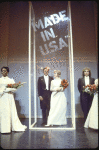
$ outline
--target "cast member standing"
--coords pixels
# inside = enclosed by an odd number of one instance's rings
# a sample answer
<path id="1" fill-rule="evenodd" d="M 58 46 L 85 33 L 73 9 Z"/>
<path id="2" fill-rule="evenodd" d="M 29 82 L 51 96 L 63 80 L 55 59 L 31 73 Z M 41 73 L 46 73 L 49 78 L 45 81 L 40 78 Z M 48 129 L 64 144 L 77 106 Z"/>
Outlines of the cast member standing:
<path id="1" fill-rule="evenodd" d="M 91 127 L 89 128 L 98 129 L 99 127 L 98 126 L 98 90 L 97 91 L 95 94 L 94 92 L 94 96 L 92 104 L 89 112 L 86 120 L 84 126 L 86 128 Z M 95 81 L 95 84 L 97 88 L 98 89 L 98 80 L 97 78 Z"/>
<path id="2" fill-rule="evenodd" d="M 51 86 L 50 90 L 52 91 L 51 97 L 50 108 L 49 117 L 48 115 L 47 125 L 44 126 L 62 125 L 66 125 L 67 124 L 66 113 L 66 104 L 67 106 L 66 98 L 65 96 L 63 87 L 60 87 L 62 79 L 60 78 L 61 74 L 60 70 L 54 70 L 54 75 L 55 79 L 51 81 Z"/>
<path id="3" fill-rule="evenodd" d="M 51 81 L 53 78 L 48 75 L 49 71 L 49 68 L 47 67 L 46 66 L 43 70 L 44 76 L 39 77 L 38 82 L 38 93 L 40 101 L 40 106 L 42 110 L 42 113 L 43 121 L 42 125 L 45 125 L 47 122 L 47 118 L 49 114 L 50 106 L 50 100 L 51 94 L 50 87 Z"/>
<path id="4" fill-rule="evenodd" d="M 82 72 L 82 78 L 79 78 L 78 83 L 78 89 L 80 93 L 80 101 L 82 110 L 84 114 L 84 122 L 86 120 L 88 113 L 92 103 L 93 97 L 94 96 L 89 96 L 91 95 L 85 92 L 83 92 L 83 86 L 89 85 L 90 84 L 94 84 L 94 80 L 96 79 L 92 78 L 91 77 L 91 70 L 87 67 L 85 67 Z"/>
<path id="5" fill-rule="evenodd" d="M 9 69 L 8 67 L 3 67 L 1 68 L 2 76 L 0 79 L 0 132 L 3 133 L 9 133 L 12 131 L 10 130 L 15 131 L 26 131 L 24 130 L 28 127 L 26 126 L 21 124 L 20 120 L 19 120 L 16 108 L 14 97 L 13 93 L 13 88 L 8 91 L 6 87 L 8 83 L 9 84 L 13 84 L 16 82 L 12 79 L 11 79 L 8 77 Z M 14 90 L 15 92 L 16 90 L 16 89 Z"/>

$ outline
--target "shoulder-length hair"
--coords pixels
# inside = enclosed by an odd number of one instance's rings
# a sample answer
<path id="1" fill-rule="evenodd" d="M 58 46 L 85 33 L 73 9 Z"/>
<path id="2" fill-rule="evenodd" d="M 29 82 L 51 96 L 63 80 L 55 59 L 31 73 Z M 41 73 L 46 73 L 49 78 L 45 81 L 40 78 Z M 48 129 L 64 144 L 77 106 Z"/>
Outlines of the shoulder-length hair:
<path id="1" fill-rule="evenodd" d="M 85 70 L 88 70 L 89 72 L 89 77 L 91 77 L 91 72 L 90 68 L 86 67 L 82 70 L 82 75 L 84 78 L 84 74 Z"/>
<path id="2" fill-rule="evenodd" d="M 54 73 L 57 73 L 57 76 L 60 77 L 61 75 L 61 71 L 59 70 L 54 70 Z"/>
<path id="3" fill-rule="evenodd" d="M 1 73 L 2 71 L 2 69 L 5 68 L 9 74 L 9 67 L 3 66 L 1 69 Z"/>

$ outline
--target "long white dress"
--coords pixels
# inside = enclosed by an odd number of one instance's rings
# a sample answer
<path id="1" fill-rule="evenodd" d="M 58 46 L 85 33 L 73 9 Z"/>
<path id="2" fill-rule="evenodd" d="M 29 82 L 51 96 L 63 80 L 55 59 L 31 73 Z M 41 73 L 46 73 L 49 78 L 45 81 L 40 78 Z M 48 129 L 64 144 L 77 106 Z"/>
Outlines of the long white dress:
<path id="1" fill-rule="evenodd" d="M 67 105 L 66 100 L 66 98 L 64 93 L 62 89 L 61 92 L 52 92 L 51 97 L 50 106 L 49 117 L 48 115 L 47 125 L 65 125 L 67 124 L 66 115 L 66 103 Z M 50 90 L 52 91 L 58 89 L 56 88 L 60 87 L 61 81 L 60 77 L 59 79 L 55 79 L 51 81 L 51 86 Z"/>
<path id="2" fill-rule="evenodd" d="M 95 93 L 94 96 L 92 104 L 88 114 L 87 118 L 85 122 L 84 127 L 87 128 L 89 127 L 94 129 L 98 129 L 98 93 Z"/>
<path id="3" fill-rule="evenodd" d="M 9 78 L 10 77 L 1 77 L 0 80 L 0 132 L 3 133 L 9 133 L 12 131 L 10 130 L 15 131 L 26 131 L 24 130 L 28 127 L 26 126 L 21 124 L 20 120 L 19 120 L 17 112 L 14 98 L 13 91 L 16 91 L 13 89 L 14 90 L 8 89 L 12 92 L 9 93 L 7 87 L 6 89 L 7 84 L 14 84 L 15 82 L 14 80 Z"/>

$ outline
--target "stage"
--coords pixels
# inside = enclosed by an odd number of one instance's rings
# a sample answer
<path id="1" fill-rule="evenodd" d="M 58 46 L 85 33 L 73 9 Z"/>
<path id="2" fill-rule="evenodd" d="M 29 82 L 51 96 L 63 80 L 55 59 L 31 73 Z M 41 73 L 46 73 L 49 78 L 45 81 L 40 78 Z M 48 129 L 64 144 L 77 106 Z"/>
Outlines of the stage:
<path id="1" fill-rule="evenodd" d="M 29 130 L 29 119 L 25 118 L 27 119 L 20 119 L 22 123 L 23 124 L 27 126 L 27 130 L 24 132 L 12 132 L 8 134 L 1 134 L 1 144 L 0 146 L 4 149 L 65 149 L 69 148 L 73 149 L 78 148 L 94 148 L 98 147 L 98 130 L 96 130 L 89 128 L 87 129 L 83 127 L 84 121 L 84 119 L 82 118 L 76 118 L 76 130 L 51 130 L 49 126 L 49 130 Z M 39 119 L 38 124 L 39 126 L 42 121 L 42 119 Z"/>

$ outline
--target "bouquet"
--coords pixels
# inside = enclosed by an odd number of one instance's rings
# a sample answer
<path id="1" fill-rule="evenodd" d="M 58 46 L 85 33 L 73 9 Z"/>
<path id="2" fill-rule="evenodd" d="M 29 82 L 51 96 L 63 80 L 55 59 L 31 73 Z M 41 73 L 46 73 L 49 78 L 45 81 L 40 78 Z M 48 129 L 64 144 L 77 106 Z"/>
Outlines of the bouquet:
<path id="1" fill-rule="evenodd" d="M 61 87 L 63 87 L 63 89 L 67 88 L 67 87 L 69 84 L 67 80 L 63 79 L 61 82 L 60 88 Z"/>
<path id="2" fill-rule="evenodd" d="M 66 89 L 69 84 L 67 80 L 63 79 L 61 82 L 61 83 L 60 87 L 64 87 L 63 88 L 64 91 L 65 87 Z M 58 92 L 57 92 L 53 95 L 55 96 Z"/>
<path id="3" fill-rule="evenodd" d="M 24 85 L 24 83 L 27 83 L 25 82 L 20 83 L 22 82 L 17 82 L 19 83 L 9 84 L 6 86 L 6 92 L 8 92 L 12 91 L 13 92 L 17 90 L 15 89 L 17 89 Z"/>
<path id="4" fill-rule="evenodd" d="M 16 88 L 17 89 L 21 87 L 21 85 L 22 87 L 24 83 L 27 83 L 25 82 L 21 83 L 20 81 L 19 83 L 9 84 L 5 87 L 10 88 Z"/>
<path id="5" fill-rule="evenodd" d="M 92 95 L 98 91 L 98 86 L 97 86 L 94 84 L 91 85 L 91 84 L 88 85 L 83 87 L 83 92 L 85 92 L 91 95 L 92 96 L 94 96 Z"/>
<path id="6" fill-rule="evenodd" d="M 9 84 L 8 83 L 7 88 L 16 88 L 17 89 L 21 87 L 21 85 L 22 87 L 24 83 L 25 83 L 27 82 L 23 82 L 21 83 L 20 81 L 19 83 Z"/>

